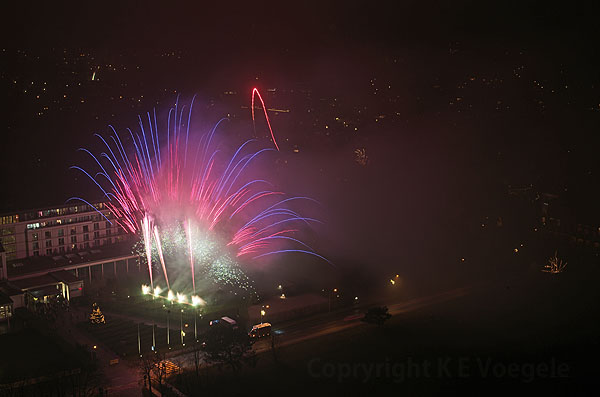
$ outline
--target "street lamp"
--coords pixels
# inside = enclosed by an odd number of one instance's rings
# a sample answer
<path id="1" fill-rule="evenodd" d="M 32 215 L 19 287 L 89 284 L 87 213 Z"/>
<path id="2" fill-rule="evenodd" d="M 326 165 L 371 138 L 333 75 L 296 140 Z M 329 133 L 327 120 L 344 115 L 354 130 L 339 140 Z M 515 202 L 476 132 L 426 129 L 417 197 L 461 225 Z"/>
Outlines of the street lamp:
<path id="1" fill-rule="evenodd" d="M 332 293 L 337 293 L 339 289 L 335 288 L 331 291 L 330 290 L 328 295 L 329 299 L 329 311 L 331 311 L 331 303 Z"/>
<path id="2" fill-rule="evenodd" d="M 170 324 L 169 319 L 170 309 L 167 309 L 167 344 L 170 350 Z"/>
<path id="3" fill-rule="evenodd" d="M 155 330 L 155 321 L 153 318 L 152 329 L 152 349 L 155 353 L 156 349 Z"/>
<path id="4" fill-rule="evenodd" d="M 180 314 L 180 329 L 181 343 L 183 347 L 184 345 L 184 338 L 183 325 L 182 321 L 183 311 L 185 310 L 181 309 Z"/>
<path id="5" fill-rule="evenodd" d="M 267 312 L 263 309 L 262 308 L 260 312 L 261 316 L 261 325 L 263 322 L 263 317 L 266 313 Z"/>

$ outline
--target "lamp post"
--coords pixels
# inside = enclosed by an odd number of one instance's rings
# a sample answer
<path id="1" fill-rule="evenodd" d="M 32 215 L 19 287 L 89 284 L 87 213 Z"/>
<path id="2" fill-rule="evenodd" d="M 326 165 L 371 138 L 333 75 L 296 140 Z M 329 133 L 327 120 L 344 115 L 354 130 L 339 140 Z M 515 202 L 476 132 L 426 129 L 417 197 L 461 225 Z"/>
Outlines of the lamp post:
<path id="1" fill-rule="evenodd" d="M 196 343 L 198 341 L 197 336 L 197 322 L 198 312 L 196 308 L 195 307 L 194 318 L 194 335 Z"/>
<path id="2" fill-rule="evenodd" d="M 155 322 L 153 319 L 152 330 L 152 350 L 155 351 L 156 351 L 156 347 L 155 332 Z"/>
<path id="3" fill-rule="evenodd" d="M 183 324 L 182 322 L 183 312 L 185 310 L 181 309 L 180 320 L 180 329 L 181 343 L 183 347 L 184 345 L 184 339 Z"/>
<path id="4" fill-rule="evenodd" d="M 170 328 L 169 319 L 170 309 L 167 309 L 167 344 L 170 350 Z"/>
<path id="5" fill-rule="evenodd" d="M 339 289 L 335 288 L 331 291 L 329 291 L 329 313 L 331 310 L 331 305 L 332 293 L 337 293 Z"/>

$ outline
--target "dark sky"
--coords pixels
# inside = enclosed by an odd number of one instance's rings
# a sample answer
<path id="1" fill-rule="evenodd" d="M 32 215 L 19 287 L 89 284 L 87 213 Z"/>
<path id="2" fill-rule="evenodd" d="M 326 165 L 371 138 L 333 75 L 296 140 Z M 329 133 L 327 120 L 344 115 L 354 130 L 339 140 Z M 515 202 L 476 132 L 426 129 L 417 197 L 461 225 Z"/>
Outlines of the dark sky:
<path id="1" fill-rule="evenodd" d="M 120 48 L 152 51 L 158 48 L 181 48 L 200 51 L 212 50 L 233 55 L 238 52 L 276 55 L 289 52 L 294 56 L 314 56 L 322 51 L 338 50 L 351 51 L 360 46 L 385 46 L 444 45 L 451 40 L 465 40 L 482 45 L 493 45 L 500 42 L 554 46 L 586 47 L 597 30 L 595 19 L 597 8 L 593 3 L 572 5 L 566 4 L 555 5 L 541 1 L 507 1 L 489 2 L 467 1 L 443 2 L 400 1 L 368 2 L 232 2 L 225 5 L 218 2 L 177 2 L 167 5 L 161 2 L 132 2 L 117 4 L 88 2 L 78 5 L 47 2 L 40 4 L 21 5 L 11 1 L 5 14 L 6 44 L 37 48 L 57 46 L 111 49 Z"/>
<path id="2" fill-rule="evenodd" d="M 95 2 L 60 4 L 53 2 L 25 5 L 12 2 L 3 11 L 2 84 L 7 114 L 3 134 L 2 166 L 4 170 L 0 212 L 57 204 L 83 188 L 72 184 L 74 176 L 67 168 L 77 160 L 76 148 L 93 145 L 93 132 L 105 132 L 108 124 L 115 123 L 122 127 L 135 126 L 135 115 L 171 102 L 176 92 L 221 100 L 220 93 L 227 90 L 246 92 L 256 83 L 262 88 L 309 89 L 318 97 L 341 102 L 349 121 L 363 105 L 375 116 L 387 114 L 386 125 L 357 121 L 359 135 L 318 135 L 313 141 L 302 135 L 309 120 L 302 117 L 308 104 L 273 98 L 272 106 L 290 106 L 292 121 L 280 122 L 278 132 L 288 142 L 285 151 L 303 144 L 303 155 L 321 158 L 324 150 L 335 163 L 326 165 L 342 181 L 345 167 L 353 167 L 353 149 L 364 146 L 371 151 L 372 164 L 387 164 L 390 154 L 380 148 L 414 142 L 419 151 L 412 164 L 425 157 L 434 167 L 433 153 L 444 159 L 456 186 L 473 186 L 487 192 L 492 184 L 500 190 L 508 184 L 535 184 L 538 189 L 559 192 L 573 208 L 585 208 L 583 217 L 592 218 L 599 191 L 597 180 L 598 114 L 600 110 L 599 77 L 597 6 L 516 1 L 390 2 L 152 2 L 115 3 Z M 317 107 L 313 129 L 336 114 Z M 445 185 L 438 180 L 427 180 L 434 171 L 423 174 L 422 184 Z M 88 82 L 95 67 L 102 79 L 97 85 Z M 387 85 L 398 91 L 381 96 Z M 118 101 L 121 95 L 130 102 Z"/>

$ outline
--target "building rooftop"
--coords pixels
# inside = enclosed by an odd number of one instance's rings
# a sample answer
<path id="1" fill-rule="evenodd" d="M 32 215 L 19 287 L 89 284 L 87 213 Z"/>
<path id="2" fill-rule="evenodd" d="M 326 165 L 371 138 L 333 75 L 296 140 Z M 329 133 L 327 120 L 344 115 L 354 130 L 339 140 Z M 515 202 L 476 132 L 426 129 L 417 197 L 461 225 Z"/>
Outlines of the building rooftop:
<path id="1" fill-rule="evenodd" d="M 73 202 L 68 204 L 64 203 L 51 206 L 45 206 L 33 208 L 0 212 L 0 216 L 11 215 L 18 215 L 17 222 L 21 221 L 25 221 L 47 217 L 67 215 L 86 212 L 94 211 L 94 209 L 85 203 L 81 202 Z M 96 207 L 104 204 L 105 200 L 101 198 L 97 198 L 88 202 Z M 58 211 L 58 209 L 68 209 L 64 212 Z"/>
<path id="2" fill-rule="evenodd" d="M 18 287 L 10 282 L 6 281 L 2 281 L 1 283 L 0 281 L 0 292 L 10 296 L 8 297 L 22 294 L 22 290 Z"/>
<path id="3" fill-rule="evenodd" d="M 1 306 L 14 303 L 13 302 L 12 299 L 8 296 L 1 292 L 0 293 L 0 306 Z"/>
<path id="4" fill-rule="evenodd" d="M 41 287 L 28 291 L 30 294 L 37 298 L 42 298 L 46 296 L 57 296 L 61 294 L 61 290 L 57 289 L 56 285 L 50 285 L 42 287 Z"/>
<path id="5" fill-rule="evenodd" d="M 66 284 L 74 283 L 75 282 L 79 281 L 81 280 L 70 272 L 65 270 L 59 270 L 48 274 L 50 275 L 50 276 L 58 281 L 60 281 Z"/>
<path id="6" fill-rule="evenodd" d="M 52 256 L 41 256 L 24 258 L 7 261 L 8 279 L 32 273 L 45 272 L 43 271 L 51 272 L 56 269 L 71 265 L 84 264 L 88 262 L 93 262 L 129 255 L 131 255 L 133 243 L 130 240 L 125 242 L 66 253 L 67 254 Z"/>
<path id="7" fill-rule="evenodd" d="M 12 281 L 12 283 L 23 290 L 33 289 L 37 289 L 42 288 L 48 286 L 54 286 L 59 282 L 49 274 L 47 274 Z"/>

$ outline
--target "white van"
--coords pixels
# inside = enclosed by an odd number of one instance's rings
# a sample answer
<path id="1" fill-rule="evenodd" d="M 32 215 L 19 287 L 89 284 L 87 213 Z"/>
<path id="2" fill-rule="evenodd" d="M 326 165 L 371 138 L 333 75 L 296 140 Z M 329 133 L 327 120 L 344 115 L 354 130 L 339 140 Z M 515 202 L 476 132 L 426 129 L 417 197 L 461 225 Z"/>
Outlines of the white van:
<path id="1" fill-rule="evenodd" d="M 249 335 L 251 338 L 256 339 L 267 336 L 270 336 L 271 330 L 271 324 L 269 323 L 259 323 L 261 324 L 254 325 L 251 330 L 250 329 Z"/>

